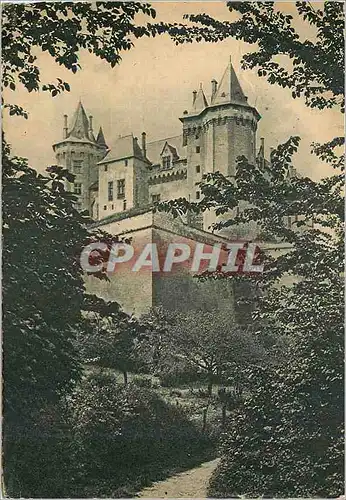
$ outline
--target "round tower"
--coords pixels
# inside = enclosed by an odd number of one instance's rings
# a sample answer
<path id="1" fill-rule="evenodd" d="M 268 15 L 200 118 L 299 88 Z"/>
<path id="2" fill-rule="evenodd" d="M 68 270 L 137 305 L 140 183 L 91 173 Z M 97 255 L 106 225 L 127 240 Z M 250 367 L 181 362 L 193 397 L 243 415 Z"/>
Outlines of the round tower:
<path id="1" fill-rule="evenodd" d="M 192 105 L 191 110 L 186 112 L 180 119 L 183 124 L 184 145 L 187 145 L 188 182 L 191 201 L 197 201 L 202 197 L 197 184 L 201 181 L 203 174 L 211 172 L 219 172 L 228 177 L 235 177 L 237 156 L 245 156 L 251 162 L 256 161 L 256 136 L 257 126 L 260 116 L 257 110 L 249 105 L 230 60 L 219 85 L 214 79 L 211 83 L 211 98 L 209 104 L 201 85 L 198 92 L 193 93 Z M 206 231 L 216 219 L 212 212 L 206 212 L 203 217 L 203 227 Z"/>
<path id="2" fill-rule="evenodd" d="M 97 163 L 104 158 L 108 150 L 101 127 L 96 140 L 93 132 L 92 115 L 88 118 L 81 101 L 79 103 L 73 117 L 70 129 L 68 127 L 68 116 L 64 114 L 63 140 L 52 145 L 56 158 L 58 164 L 64 167 L 75 176 L 74 182 L 66 182 L 65 188 L 77 196 L 76 208 L 80 210 L 87 210 L 91 216 L 97 216 L 97 210 L 98 170 Z"/>

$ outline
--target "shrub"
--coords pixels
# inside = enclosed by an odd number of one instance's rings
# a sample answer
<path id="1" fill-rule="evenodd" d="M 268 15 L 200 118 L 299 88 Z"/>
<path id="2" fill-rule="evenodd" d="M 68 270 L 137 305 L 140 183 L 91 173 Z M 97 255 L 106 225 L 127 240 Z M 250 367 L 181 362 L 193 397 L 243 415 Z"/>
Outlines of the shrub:
<path id="1" fill-rule="evenodd" d="M 136 376 L 134 377 L 133 377 L 131 381 L 136 387 L 147 388 L 152 388 L 152 386 L 153 386 L 151 377 Z"/>
<path id="2" fill-rule="evenodd" d="M 80 465 L 79 470 L 80 477 L 73 496 L 105 496 L 117 497 L 132 496 L 137 490 L 155 480 L 165 477 L 170 471 L 194 465 L 209 457 L 212 449 L 211 443 L 186 417 L 184 411 L 163 401 L 157 393 L 150 389 L 139 387 L 132 383 L 125 386 L 117 384 L 116 377 L 112 374 L 99 373 L 90 375 L 84 379 L 71 401 L 78 453 L 77 461 Z"/>

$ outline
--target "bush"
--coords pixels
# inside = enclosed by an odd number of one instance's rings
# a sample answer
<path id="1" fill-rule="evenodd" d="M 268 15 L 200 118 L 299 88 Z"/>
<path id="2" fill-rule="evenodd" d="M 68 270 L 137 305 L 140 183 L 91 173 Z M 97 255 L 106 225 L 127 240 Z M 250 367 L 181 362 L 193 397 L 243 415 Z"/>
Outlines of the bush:
<path id="1" fill-rule="evenodd" d="M 152 386 L 153 386 L 151 377 L 135 376 L 134 376 L 131 381 L 131 383 L 137 387 L 146 388 L 152 388 Z"/>
<path id="2" fill-rule="evenodd" d="M 227 498 L 240 496 L 274 498 L 332 498 L 342 495 L 344 484 L 343 447 L 342 429 L 343 425 L 343 404 L 341 380 L 336 377 L 324 383 L 325 392 L 321 391 L 314 378 L 307 378 L 305 371 L 307 364 L 296 364 L 290 359 L 288 367 L 274 370 L 254 370 L 252 381 L 253 388 L 252 392 L 237 409 L 233 411 L 227 428 L 223 435 L 221 448 L 222 458 L 210 481 L 208 495 L 215 498 Z M 331 370 L 325 371 L 326 379 L 330 376 Z"/>
<path id="3" fill-rule="evenodd" d="M 207 379 L 206 378 L 205 374 L 197 371 L 196 368 L 189 366 L 180 366 L 176 364 L 164 371 L 162 371 L 159 375 L 161 386 L 166 387 L 176 387 L 195 382 Z"/>
<path id="4" fill-rule="evenodd" d="M 73 424 L 76 431 L 77 461 L 79 465 L 79 481 L 72 495 L 81 497 L 92 496 L 102 496 L 117 497 L 132 496 L 137 491 L 152 481 L 163 478 L 173 470 L 192 466 L 210 457 L 212 449 L 210 441 L 187 419 L 182 409 L 171 405 L 162 400 L 156 392 L 150 389 L 137 387 L 133 382 L 127 386 L 118 385 L 114 375 L 101 373 L 91 375 L 84 379 L 71 402 L 73 410 Z"/>
<path id="5" fill-rule="evenodd" d="M 3 443 L 4 461 L 4 470 L 7 479 L 6 488 L 6 493 L 10 498 L 26 497 L 51 498 L 68 497 L 74 478 L 74 472 L 73 441 L 71 429 L 66 410 L 63 405 L 57 404 L 43 407 L 39 414 L 24 423 L 17 425 L 12 425 L 12 433 L 6 432 Z"/>

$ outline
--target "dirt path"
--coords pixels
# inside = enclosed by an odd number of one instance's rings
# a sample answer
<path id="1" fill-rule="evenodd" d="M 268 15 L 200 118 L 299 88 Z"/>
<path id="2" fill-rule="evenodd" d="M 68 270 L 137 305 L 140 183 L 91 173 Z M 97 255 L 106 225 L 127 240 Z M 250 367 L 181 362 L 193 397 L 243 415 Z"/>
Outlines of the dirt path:
<path id="1" fill-rule="evenodd" d="M 206 493 L 209 479 L 220 459 L 216 459 L 202 464 L 195 468 L 175 475 L 163 481 L 158 482 L 149 487 L 142 490 L 139 495 L 142 498 L 207 498 Z"/>

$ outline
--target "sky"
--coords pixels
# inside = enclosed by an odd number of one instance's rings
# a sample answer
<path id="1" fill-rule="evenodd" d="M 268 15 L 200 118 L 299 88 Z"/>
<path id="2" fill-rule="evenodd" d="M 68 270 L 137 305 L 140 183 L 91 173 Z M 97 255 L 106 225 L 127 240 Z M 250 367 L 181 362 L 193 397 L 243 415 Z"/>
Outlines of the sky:
<path id="1" fill-rule="evenodd" d="M 329 169 L 310 154 L 310 143 L 315 142 L 325 142 L 338 135 L 343 135 L 343 118 L 338 110 L 310 110 L 305 105 L 303 99 L 292 99 L 290 91 L 268 83 L 264 78 L 260 78 L 255 71 L 242 70 L 240 64 L 242 56 L 256 48 L 234 39 L 228 39 L 216 44 L 203 42 L 176 46 L 168 35 L 158 37 L 136 40 L 134 48 L 122 54 L 122 62 L 114 68 L 87 52 L 80 52 L 80 63 L 82 67 L 75 75 L 55 63 L 49 55 L 40 53 L 38 61 L 43 82 L 53 81 L 58 77 L 70 83 L 71 91 L 52 98 L 47 92 L 28 93 L 25 89 L 5 94 L 5 100 L 23 106 L 29 113 L 29 119 L 4 116 L 4 130 L 14 154 L 28 158 L 30 165 L 41 171 L 54 162 L 52 144 L 62 139 L 63 115 L 67 113 L 70 121 L 80 98 L 88 115 L 93 115 L 94 133 L 102 125 L 106 141 L 112 143 L 118 136 L 132 133 L 139 137 L 142 131 L 146 131 L 148 142 L 180 134 L 183 126 L 179 120 L 185 109 L 189 109 L 192 101 L 192 92 L 202 83 L 206 96 L 210 96 L 212 79 L 220 80 L 230 58 L 250 105 L 255 106 L 261 115 L 257 138 L 264 137 L 267 156 L 271 147 L 275 147 L 293 135 L 299 135 L 303 139 L 294 165 L 302 174 L 317 179 L 330 173 Z M 151 2 L 157 13 L 157 21 L 181 22 L 183 14 L 204 12 L 219 19 L 233 20 L 235 14 L 229 12 L 224 2 L 167 2 Z M 280 9 L 294 13 L 293 3 L 281 2 Z M 300 23 L 297 27 L 303 35 L 310 35 L 309 29 Z"/>

